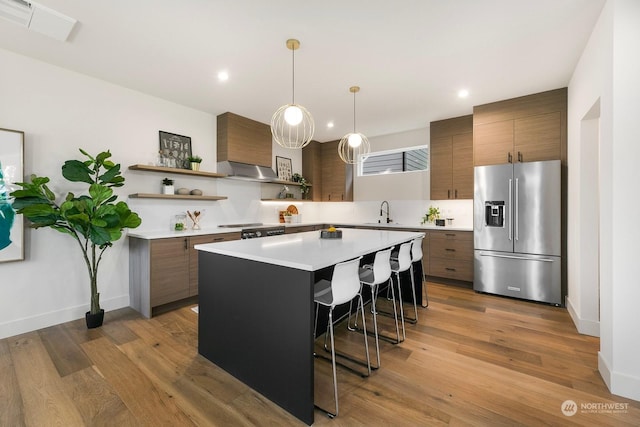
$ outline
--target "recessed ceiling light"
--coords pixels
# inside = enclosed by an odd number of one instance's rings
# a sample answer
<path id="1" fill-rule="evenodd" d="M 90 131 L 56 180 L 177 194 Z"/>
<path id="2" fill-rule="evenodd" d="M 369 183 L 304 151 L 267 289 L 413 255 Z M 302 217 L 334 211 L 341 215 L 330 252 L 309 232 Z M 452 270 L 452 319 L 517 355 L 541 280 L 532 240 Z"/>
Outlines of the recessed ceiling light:
<path id="1" fill-rule="evenodd" d="M 334 123 L 331 121 L 332 122 L 328 122 L 327 125 L 328 128 L 332 128 L 334 127 Z"/>
<path id="2" fill-rule="evenodd" d="M 458 97 L 460 98 L 464 98 L 468 97 L 469 93 L 470 92 L 466 89 L 462 89 L 458 91 Z"/>
<path id="3" fill-rule="evenodd" d="M 217 76 L 219 81 L 226 81 L 229 79 L 229 75 L 227 71 L 220 71 Z"/>

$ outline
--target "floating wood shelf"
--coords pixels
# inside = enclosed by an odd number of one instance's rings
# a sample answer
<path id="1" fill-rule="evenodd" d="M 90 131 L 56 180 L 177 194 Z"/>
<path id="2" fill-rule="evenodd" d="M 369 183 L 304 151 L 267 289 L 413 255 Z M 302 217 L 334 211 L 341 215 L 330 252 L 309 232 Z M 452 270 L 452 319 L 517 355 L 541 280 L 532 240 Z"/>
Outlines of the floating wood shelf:
<path id="1" fill-rule="evenodd" d="M 298 182 L 289 181 L 285 180 L 275 180 L 271 181 L 266 181 L 263 183 L 270 184 L 276 184 L 287 185 L 296 186 L 300 186 L 302 185 Z M 311 187 L 312 185 L 313 184 L 307 183 L 307 187 Z"/>
<path id="2" fill-rule="evenodd" d="M 200 195 L 202 196 L 194 195 L 179 195 L 148 193 L 135 193 L 128 196 L 131 198 L 135 198 L 158 199 L 170 199 L 193 200 L 199 200 L 214 201 L 225 200 L 228 198 L 225 196 L 212 196 Z"/>
<path id="3" fill-rule="evenodd" d="M 198 171 L 187 169 L 176 168 L 155 166 L 137 164 L 129 166 L 129 170 L 135 170 L 151 172 L 165 173 L 169 173 L 187 175 L 203 177 L 216 178 L 223 178 L 227 175 L 212 172 Z"/>

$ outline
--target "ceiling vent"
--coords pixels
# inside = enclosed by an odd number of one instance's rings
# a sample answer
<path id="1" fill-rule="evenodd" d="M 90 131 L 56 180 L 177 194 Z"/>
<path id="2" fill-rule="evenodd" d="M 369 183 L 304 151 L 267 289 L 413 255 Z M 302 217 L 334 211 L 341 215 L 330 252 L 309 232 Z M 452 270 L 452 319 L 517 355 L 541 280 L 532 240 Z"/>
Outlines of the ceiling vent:
<path id="1" fill-rule="evenodd" d="M 60 41 L 66 41 L 76 22 L 76 20 L 39 4 L 34 2 L 27 2 L 23 0 L 0 0 L 0 17 L 6 19 L 29 29 L 40 33 Z"/>

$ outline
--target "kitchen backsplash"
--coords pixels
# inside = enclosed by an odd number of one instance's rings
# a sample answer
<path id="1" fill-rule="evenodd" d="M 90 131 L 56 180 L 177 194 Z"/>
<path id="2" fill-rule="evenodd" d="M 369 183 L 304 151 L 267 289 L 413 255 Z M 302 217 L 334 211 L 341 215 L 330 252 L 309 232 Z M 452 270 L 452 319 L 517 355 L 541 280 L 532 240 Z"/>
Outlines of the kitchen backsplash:
<path id="1" fill-rule="evenodd" d="M 143 220 L 140 231 L 150 231 L 168 229 L 174 215 L 197 210 L 202 212 L 200 225 L 203 229 L 216 227 L 221 224 L 254 223 L 277 223 L 279 219 L 279 211 L 286 209 L 289 204 L 294 204 L 302 216 L 301 222 L 348 222 L 377 223 L 379 219 L 384 222 L 386 217 L 380 218 L 380 207 L 382 201 L 330 202 L 303 202 L 295 201 L 261 202 L 262 194 L 260 186 L 255 183 L 238 180 L 217 180 L 214 188 L 202 188 L 206 193 L 228 196 L 227 200 L 214 202 L 208 201 L 203 202 L 175 200 L 171 201 L 150 199 L 129 199 L 129 204 L 134 211 L 138 212 Z M 473 200 L 453 200 L 435 201 L 413 200 L 388 200 L 390 207 L 390 218 L 395 223 L 418 226 L 430 206 L 439 207 L 442 218 L 454 218 L 453 225 L 460 227 L 473 227 Z M 194 186 L 203 183 L 186 183 Z"/>

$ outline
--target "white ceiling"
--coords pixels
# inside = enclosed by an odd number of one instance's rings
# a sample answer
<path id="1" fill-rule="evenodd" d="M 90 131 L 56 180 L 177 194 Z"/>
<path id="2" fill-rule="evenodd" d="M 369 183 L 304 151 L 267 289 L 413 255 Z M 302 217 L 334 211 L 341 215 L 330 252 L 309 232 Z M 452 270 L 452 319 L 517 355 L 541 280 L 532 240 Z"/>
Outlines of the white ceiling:
<path id="1" fill-rule="evenodd" d="M 356 98 L 358 131 L 370 137 L 424 127 L 431 121 L 468 114 L 477 105 L 566 86 L 606 0 L 354 0 L 293 1 L 285 0 L 119 0 L 99 1 L 67 0 L 38 0 L 42 4 L 78 20 L 67 42 L 60 42 L 0 19 L 0 47 L 75 71 L 216 115 L 229 111 L 266 123 L 277 108 L 292 101 L 292 54 L 284 44 L 289 37 L 301 40 L 301 48 L 295 52 L 295 100 L 310 111 L 316 122 L 316 141 L 335 140 L 353 129 L 353 97 L 348 88 L 356 84 L 362 87 Z M 216 72 L 225 69 L 231 76 L 225 84 L 217 82 Z M 460 88 L 468 88 L 470 96 L 463 100 L 455 95 Z M 326 127 L 328 121 L 336 122 L 333 130 Z"/>

